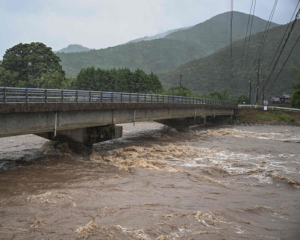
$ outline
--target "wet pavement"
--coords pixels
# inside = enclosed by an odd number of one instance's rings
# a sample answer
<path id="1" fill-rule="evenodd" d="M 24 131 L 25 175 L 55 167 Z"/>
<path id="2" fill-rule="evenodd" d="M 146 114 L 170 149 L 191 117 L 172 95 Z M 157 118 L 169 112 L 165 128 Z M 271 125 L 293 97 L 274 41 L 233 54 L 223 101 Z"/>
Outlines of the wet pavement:
<path id="1" fill-rule="evenodd" d="M 180 133 L 156 123 L 148 123 L 124 124 L 124 138 L 93 145 L 95 150 L 88 160 L 63 151 L 55 150 L 48 141 L 33 135 L 20 136 L 0 139 L 0 239 L 300 239 L 300 144 L 300 128 L 289 126 L 200 126 L 191 128 L 189 133 Z"/>

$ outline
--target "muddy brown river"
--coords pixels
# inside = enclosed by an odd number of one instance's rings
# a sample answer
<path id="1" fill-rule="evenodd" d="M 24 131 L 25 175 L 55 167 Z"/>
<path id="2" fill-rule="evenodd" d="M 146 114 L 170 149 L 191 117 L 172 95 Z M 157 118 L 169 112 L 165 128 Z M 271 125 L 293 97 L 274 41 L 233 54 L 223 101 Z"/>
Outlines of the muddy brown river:
<path id="1" fill-rule="evenodd" d="M 4 138 L 0 138 L 0 239 L 192 239 L 300 239 L 300 128 L 289 126 L 200 126 L 191 128 L 189 133 L 180 133 L 156 123 L 136 123 L 136 127 L 125 123 L 123 138 L 94 145 L 94 153 L 88 157 L 72 155 L 65 146 L 58 150 L 48 141 L 33 135 Z"/>

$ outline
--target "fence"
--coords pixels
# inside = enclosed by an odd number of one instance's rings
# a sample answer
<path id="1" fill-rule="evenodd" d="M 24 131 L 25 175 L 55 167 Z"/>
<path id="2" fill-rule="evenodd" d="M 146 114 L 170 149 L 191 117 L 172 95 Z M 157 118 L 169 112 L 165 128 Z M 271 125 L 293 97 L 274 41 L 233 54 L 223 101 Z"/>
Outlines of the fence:
<path id="1" fill-rule="evenodd" d="M 267 109 L 271 109 L 272 110 L 277 109 L 291 111 L 300 111 L 300 109 L 296 108 L 279 107 L 275 106 L 269 106 L 268 104 Z M 238 105 L 238 108 L 247 108 L 262 109 L 265 107 L 261 105 L 244 105 L 240 104 L 242 105 Z"/>
<path id="2" fill-rule="evenodd" d="M 121 103 L 125 102 L 144 103 L 165 103 L 198 104 L 220 105 L 233 107 L 234 108 L 238 108 L 236 103 L 219 100 L 211 99 L 200 98 L 169 95 L 148 94 L 140 93 L 113 92 L 95 91 L 72 90 L 58 89 L 23 88 L 5 87 L 0 87 L 0 102 L 7 103 L 12 103 L 23 102 L 27 103 L 32 102 L 107 102 L 114 103 L 118 102 Z"/>

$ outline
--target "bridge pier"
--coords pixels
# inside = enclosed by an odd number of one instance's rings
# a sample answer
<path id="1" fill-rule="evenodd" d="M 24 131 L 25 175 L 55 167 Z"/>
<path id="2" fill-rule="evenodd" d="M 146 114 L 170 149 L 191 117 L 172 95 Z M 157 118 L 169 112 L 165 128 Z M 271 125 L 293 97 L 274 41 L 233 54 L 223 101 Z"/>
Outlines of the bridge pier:
<path id="1" fill-rule="evenodd" d="M 189 127 L 201 124 L 205 124 L 209 123 L 210 124 L 214 124 L 222 122 L 227 121 L 230 119 L 232 119 L 232 115 L 225 115 L 219 116 L 211 115 L 213 116 L 194 117 L 184 118 L 166 119 L 154 120 L 154 121 L 168 126 L 174 128 L 178 131 L 180 132 L 184 132 L 188 133 L 189 131 Z"/>
<path id="2" fill-rule="evenodd" d="M 187 118 L 182 118 L 166 119 L 154 120 L 154 121 L 171 127 L 176 129 L 177 131 L 182 132 L 187 132 L 189 131 L 189 127 L 192 126 L 205 123 L 205 121 L 206 117 L 191 117 Z"/>
<path id="3" fill-rule="evenodd" d="M 54 132 L 37 133 L 35 134 L 39 136 L 53 141 L 57 141 L 63 143 L 68 143 L 69 148 L 76 153 L 91 153 L 93 144 L 99 142 L 106 141 L 122 137 L 123 126 L 107 125 L 105 126 L 90 127 L 84 128 L 74 129 L 59 131 L 56 132 L 56 136 Z"/>

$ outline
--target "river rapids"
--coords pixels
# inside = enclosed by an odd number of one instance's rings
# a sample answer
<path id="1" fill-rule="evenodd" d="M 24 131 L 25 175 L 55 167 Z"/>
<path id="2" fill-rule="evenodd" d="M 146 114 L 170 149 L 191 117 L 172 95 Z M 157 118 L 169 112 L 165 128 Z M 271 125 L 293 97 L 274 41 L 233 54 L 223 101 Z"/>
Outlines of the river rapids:
<path id="1" fill-rule="evenodd" d="M 77 156 L 69 152 L 67 148 L 54 149 L 51 142 L 33 135 L 27 135 L 0 139 L 0 239 L 157 239 L 161 240 L 174 239 L 300 239 L 300 128 L 291 126 L 199 126 L 191 128 L 189 133 L 181 133 L 150 121 L 149 123 L 124 124 L 124 138 L 95 144 L 93 154 L 89 156 Z"/>

